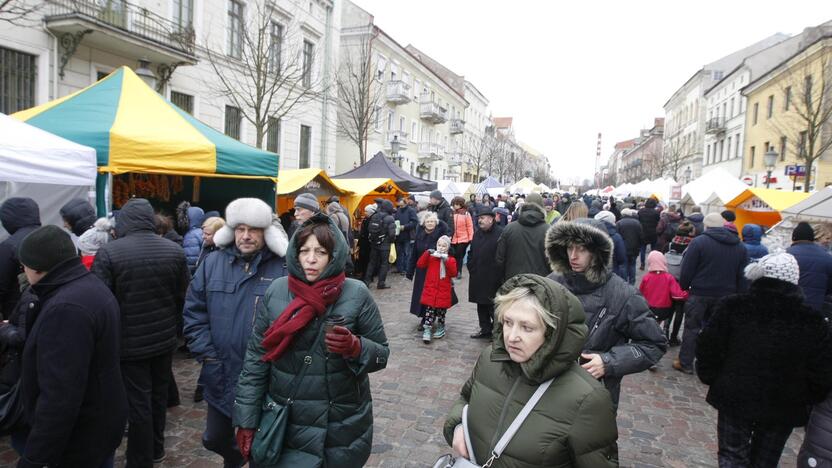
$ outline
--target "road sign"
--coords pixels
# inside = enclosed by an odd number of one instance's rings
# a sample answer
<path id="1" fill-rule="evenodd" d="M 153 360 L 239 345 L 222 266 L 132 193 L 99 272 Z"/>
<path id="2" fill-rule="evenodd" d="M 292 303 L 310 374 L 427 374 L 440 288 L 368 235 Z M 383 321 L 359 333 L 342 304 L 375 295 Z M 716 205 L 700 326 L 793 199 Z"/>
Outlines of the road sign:
<path id="1" fill-rule="evenodd" d="M 806 173 L 806 165 L 786 165 L 785 168 L 785 175 L 790 176 L 801 177 L 805 177 Z"/>

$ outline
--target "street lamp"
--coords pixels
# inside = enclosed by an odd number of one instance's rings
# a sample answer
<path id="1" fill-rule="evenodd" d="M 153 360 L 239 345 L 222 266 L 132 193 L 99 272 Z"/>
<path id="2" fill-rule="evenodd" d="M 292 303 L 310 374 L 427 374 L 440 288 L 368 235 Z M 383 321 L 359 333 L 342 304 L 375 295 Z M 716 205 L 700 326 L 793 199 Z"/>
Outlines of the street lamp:
<path id="1" fill-rule="evenodd" d="M 690 183 L 691 173 L 692 172 L 690 168 L 691 167 L 687 167 L 683 174 L 685 178 L 686 183 Z"/>
<path id="2" fill-rule="evenodd" d="M 145 58 L 139 59 L 139 67 L 135 71 L 136 75 L 140 77 L 147 85 L 153 89 L 155 89 L 156 77 L 152 70 L 149 68 L 150 62 Z"/>
<path id="3" fill-rule="evenodd" d="M 400 146 L 397 135 L 395 135 L 392 140 L 390 144 L 391 144 L 391 152 L 392 158 L 397 164 L 400 168 L 402 165 L 402 158 L 399 154 Z"/>
<path id="4" fill-rule="evenodd" d="M 771 146 L 768 151 L 764 155 L 764 162 L 767 172 L 766 184 L 766 188 L 770 188 L 770 182 L 772 171 L 774 170 L 778 156 L 778 153 Z"/>

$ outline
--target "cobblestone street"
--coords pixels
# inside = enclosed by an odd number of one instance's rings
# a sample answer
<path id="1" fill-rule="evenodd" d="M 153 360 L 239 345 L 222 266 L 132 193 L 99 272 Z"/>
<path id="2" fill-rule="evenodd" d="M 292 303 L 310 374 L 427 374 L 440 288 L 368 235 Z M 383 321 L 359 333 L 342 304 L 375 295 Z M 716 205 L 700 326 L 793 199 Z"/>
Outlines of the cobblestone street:
<path id="1" fill-rule="evenodd" d="M 450 451 L 440 433 L 444 418 L 485 343 L 467 338 L 476 330 L 476 314 L 474 306 L 467 303 L 467 277 L 456 287 L 462 303 L 448 313 L 448 336 L 428 346 L 424 345 L 415 331 L 417 320 L 407 312 L 410 295 L 410 282 L 397 275 L 391 275 L 393 289 L 373 292 L 381 309 L 391 350 L 391 358 L 386 370 L 371 375 L 375 420 L 374 448 L 367 467 L 428 467 L 439 455 Z M 696 378 L 673 371 L 670 365 L 679 348 L 673 348 L 665 356 L 656 372 L 647 372 L 625 378 L 618 418 L 621 466 L 648 467 L 660 466 L 677 467 L 716 466 L 716 413 L 704 401 L 706 389 Z M 205 415 L 205 403 L 194 404 L 191 399 L 199 367 L 178 352 L 175 361 L 176 376 L 182 396 L 182 405 L 169 411 L 166 436 L 167 459 L 159 467 L 222 467 L 221 458 L 202 448 L 201 439 Z M 803 432 L 797 429 L 792 435 L 781 459 L 781 466 L 793 467 Z M 0 446 L 0 466 L 12 466 L 17 457 L 5 437 Z M 118 453 L 117 466 L 122 466 L 126 438 Z"/>

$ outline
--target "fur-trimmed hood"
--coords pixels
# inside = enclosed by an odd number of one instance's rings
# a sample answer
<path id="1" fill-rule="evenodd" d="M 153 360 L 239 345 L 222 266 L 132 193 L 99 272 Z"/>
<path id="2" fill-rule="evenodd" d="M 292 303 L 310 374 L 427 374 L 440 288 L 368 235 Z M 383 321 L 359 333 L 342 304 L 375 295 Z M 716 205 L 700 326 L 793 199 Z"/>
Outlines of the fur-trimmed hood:
<path id="1" fill-rule="evenodd" d="M 584 275 L 589 282 L 599 284 L 605 283 L 612 269 L 613 251 L 613 241 L 606 232 L 587 223 L 561 221 L 555 224 L 547 232 L 545 243 L 546 256 L 553 270 L 564 275 L 572 272 L 567 251 L 570 244 L 578 244 L 583 245 L 592 252 L 593 256 L 591 263 Z"/>
<path id="2" fill-rule="evenodd" d="M 289 243 L 288 237 L 278 217 L 274 215 L 271 208 L 261 200 L 253 198 L 241 198 L 231 202 L 226 209 L 226 224 L 214 234 L 214 242 L 218 247 L 223 248 L 234 243 L 234 229 L 241 224 L 264 229 L 265 242 L 267 247 L 274 253 L 280 256 L 285 257 Z"/>

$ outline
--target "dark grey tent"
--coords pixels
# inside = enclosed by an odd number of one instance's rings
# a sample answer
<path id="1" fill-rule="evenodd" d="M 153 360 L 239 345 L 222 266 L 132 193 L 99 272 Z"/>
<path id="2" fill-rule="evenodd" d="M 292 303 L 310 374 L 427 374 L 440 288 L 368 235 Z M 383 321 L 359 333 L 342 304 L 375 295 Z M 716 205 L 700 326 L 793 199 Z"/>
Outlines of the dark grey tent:
<path id="1" fill-rule="evenodd" d="M 362 165 L 345 173 L 333 177 L 333 179 L 364 178 L 388 178 L 393 180 L 397 184 L 399 188 L 408 192 L 418 192 L 431 191 L 437 189 L 437 183 L 433 181 L 423 179 L 410 175 L 390 161 L 382 152 L 378 152 L 375 156 Z"/>

